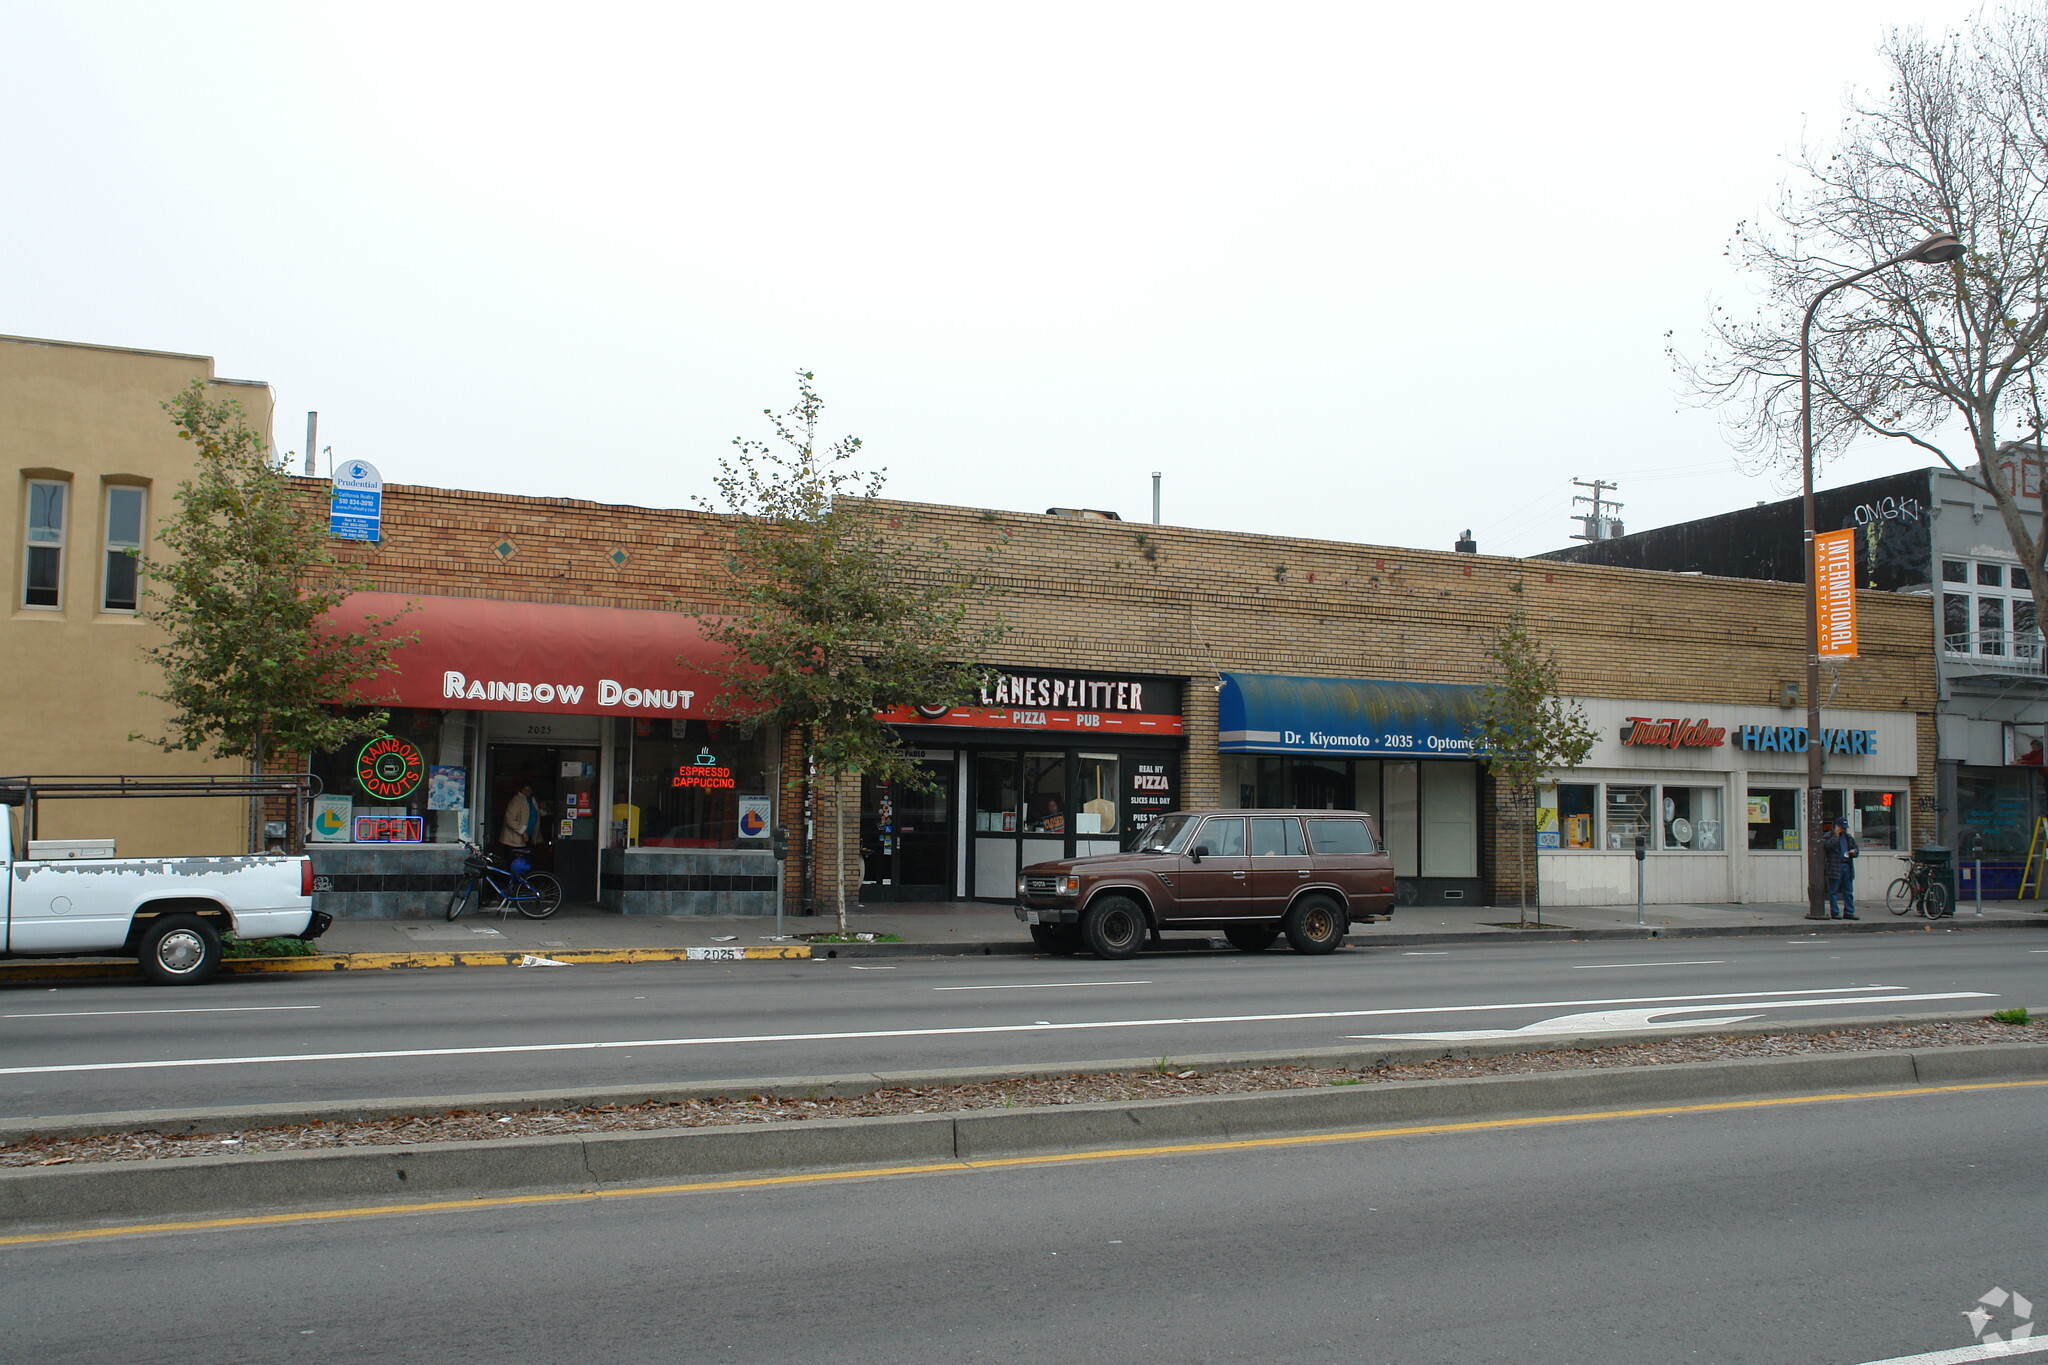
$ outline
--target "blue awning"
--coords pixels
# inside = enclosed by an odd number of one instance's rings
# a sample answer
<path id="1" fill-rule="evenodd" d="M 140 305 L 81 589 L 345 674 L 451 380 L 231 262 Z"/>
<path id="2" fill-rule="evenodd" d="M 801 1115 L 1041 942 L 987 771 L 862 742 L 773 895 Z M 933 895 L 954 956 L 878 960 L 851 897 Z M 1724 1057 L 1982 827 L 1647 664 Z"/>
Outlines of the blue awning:
<path id="1" fill-rule="evenodd" d="M 1475 756 L 1481 688 L 1467 685 L 1229 673 L 1223 673 L 1219 707 L 1219 749 L 1223 752 L 1398 756 Z"/>

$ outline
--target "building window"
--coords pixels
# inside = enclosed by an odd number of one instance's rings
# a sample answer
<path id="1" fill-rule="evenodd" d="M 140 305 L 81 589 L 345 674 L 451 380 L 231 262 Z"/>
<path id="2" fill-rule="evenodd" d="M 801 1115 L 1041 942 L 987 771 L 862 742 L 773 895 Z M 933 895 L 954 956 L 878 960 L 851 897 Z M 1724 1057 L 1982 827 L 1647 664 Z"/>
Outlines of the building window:
<path id="1" fill-rule="evenodd" d="M 68 484 L 59 481 L 31 480 L 27 488 L 23 606 L 56 609 L 61 607 L 61 590 Z"/>
<path id="2" fill-rule="evenodd" d="M 1856 835 L 1864 848 L 1876 850 L 1900 850 L 1903 846 L 1904 822 L 1902 817 L 1905 800 L 1904 792 L 1857 789 L 1854 793 Z"/>
<path id="3" fill-rule="evenodd" d="M 1609 785 L 1606 790 L 1606 847 L 1611 850 L 1633 850 L 1639 837 L 1645 840 L 1645 847 L 1656 847 L 1651 818 L 1651 788 L 1647 786 L 1623 785 Z"/>
<path id="4" fill-rule="evenodd" d="M 1559 823 L 1563 847 L 1570 849 L 1591 849 L 1596 847 L 1595 815 L 1597 808 L 1598 786 L 1587 784 L 1561 784 L 1557 789 Z"/>
<path id="5" fill-rule="evenodd" d="M 1949 655 L 2030 663 L 2041 658 L 2041 636 L 2030 591 L 2030 578 L 2024 569 L 1990 561 L 1944 559 L 1941 566 L 1943 651 Z"/>
<path id="6" fill-rule="evenodd" d="M 1075 815 L 1075 832 L 1080 835 L 1121 833 L 1118 805 L 1121 791 L 1119 758 L 1115 755 L 1082 753 L 1078 756 L 1077 797 L 1081 805 Z"/>
<path id="7" fill-rule="evenodd" d="M 1667 787 L 1662 789 L 1662 813 L 1663 847 L 1667 849 L 1714 852 L 1723 851 L 1722 789 L 1718 787 Z"/>
<path id="8" fill-rule="evenodd" d="M 139 568 L 143 542 L 145 491 L 139 487 L 114 486 L 107 488 L 104 574 L 102 609 L 111 612 L 133 612 L 139 607 Z"/>
<path id="9" fill-rule="evenodd" d="M 1064 804 L 1067 798 L 1067 760 L 1064 752 L 1026 753 L 1024 757 L 1024 828 L 1027 833 L 1065 834 L 1069 828 Z"/>
<path id="10" fill-rule="evenodd" d="M 1799 849 L 1799 811 L 1801 793 L 1794 789 L 1766 789 L 1753 787 L 1748 789 L 1746 817 L 1748 833 L 1747 847 L 1752 850 L 1774 850 L 1795 851 Z"/>

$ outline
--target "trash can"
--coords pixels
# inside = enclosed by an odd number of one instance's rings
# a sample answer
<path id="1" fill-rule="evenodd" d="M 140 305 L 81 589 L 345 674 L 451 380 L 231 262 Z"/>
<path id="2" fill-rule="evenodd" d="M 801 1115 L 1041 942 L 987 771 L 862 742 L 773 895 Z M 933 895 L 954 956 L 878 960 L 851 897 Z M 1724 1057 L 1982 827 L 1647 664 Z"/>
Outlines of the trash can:
<path id="1" fill-rule="evenodd" d="M 1945 887 L 1948 896 L 1947 913 L 1952 916 L 1958 901 L 1957 872 L 1953 848 L 1930 844 L 1917 847 L 1913 853 L 1913 861 L 1930 869 L 1931 879 Z"/>

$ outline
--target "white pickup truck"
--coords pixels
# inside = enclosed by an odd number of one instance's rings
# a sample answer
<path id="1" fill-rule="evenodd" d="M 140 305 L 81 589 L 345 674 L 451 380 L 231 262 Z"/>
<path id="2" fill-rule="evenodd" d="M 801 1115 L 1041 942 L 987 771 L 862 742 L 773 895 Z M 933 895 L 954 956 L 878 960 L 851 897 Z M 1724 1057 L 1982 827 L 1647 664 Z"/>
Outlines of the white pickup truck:
<path id="1" fill-rule="evenodd" d="M 312 909 L 313 871 L 308 858 L 283 856 L 128 858 L 67 856 L 36 858 L 34 852 L 76 855 L 81 849 L 29 844 L 23 809 L 0 803 L 7 836 L 0 844 L 0 957 L 114 956 L 138 958 L 145 977 L 159 984 L 189 984 L 205 980 L 218 969 L 225 932 L 246 939 L 281 936 L 315 938 L 329 926 L 329 917 Z"/>

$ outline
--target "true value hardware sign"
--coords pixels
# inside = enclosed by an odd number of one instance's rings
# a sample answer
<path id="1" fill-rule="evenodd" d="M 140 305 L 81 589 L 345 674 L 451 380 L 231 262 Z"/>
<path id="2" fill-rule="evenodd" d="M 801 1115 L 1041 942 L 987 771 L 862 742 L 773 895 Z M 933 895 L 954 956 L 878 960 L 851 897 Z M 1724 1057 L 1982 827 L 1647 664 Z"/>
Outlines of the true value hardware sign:
<path id="1" fill-rule="evenodd" d="M 330 534 L 338 538 L 371 541 L 381 541 L 381 506 L 383 483 L 378 469 L 367 461 L 351 460 L 335 470 L 331 479 Z"/>

